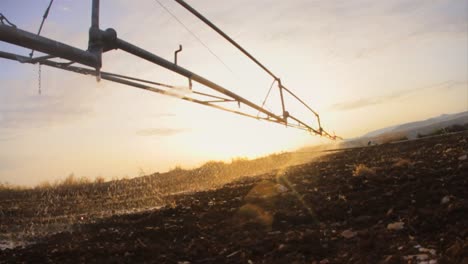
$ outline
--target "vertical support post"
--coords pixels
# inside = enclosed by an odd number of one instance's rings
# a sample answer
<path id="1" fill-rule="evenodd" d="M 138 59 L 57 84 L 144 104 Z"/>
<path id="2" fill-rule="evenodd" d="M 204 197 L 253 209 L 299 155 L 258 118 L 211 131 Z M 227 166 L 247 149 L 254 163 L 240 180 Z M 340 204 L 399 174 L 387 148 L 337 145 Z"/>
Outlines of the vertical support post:
<path id="1" fill-rule="evenodd" d="M 101 33 L 99 27 L 99 18 L 100 0 L 92 0 L 91 26 L 89 32 L 88 51 L 95 55 L 98 61 L 98 65 L 96 67 L 96 75 L 97 81 L 100 81 L 100 69 L 102 65 L 102 58 L 103 46 Z"/>
<path id="2" fill-rule="evenodd" d="M 279 88 L 281 103 L 282 104 L 283 118 L 285 122 L 286 125 L 287 123 L 287 118 L 289 117 L 289 113 L 286 111 L 285 106 L 283 92 L 283 87 L 281 83 L 281 81 L 279 78 L 277 79 Z"/>
<path id="3" fill-rule="evenodd" d="M 321 125 L 321 122 L 320 117 L 317 113 L 316 117 L 318 122 L 319 132 L 319 134 L 322 135 L 323 129 Z"/>
<path id="4" fill-rule="evenodd" d="M 92 3 L 92 14 L 91 27 L 94 28 L 99 28 L 99 13 L 100 1 L 98 0 L 93 0 Z"/>

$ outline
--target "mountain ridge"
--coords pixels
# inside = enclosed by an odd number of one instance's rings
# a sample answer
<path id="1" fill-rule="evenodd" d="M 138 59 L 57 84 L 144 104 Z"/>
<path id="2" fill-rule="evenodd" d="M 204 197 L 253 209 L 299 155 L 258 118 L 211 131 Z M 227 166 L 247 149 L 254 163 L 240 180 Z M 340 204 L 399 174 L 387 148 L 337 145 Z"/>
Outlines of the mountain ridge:
<path id="1" fill-rule="evenodd" d="M 425 130 L 422 132 L 426 132 L 426 130 L 435 129 L 433 130 L 444 128 L 440 126 L 448 126 L 457 124 L 462 125 L 468 122 L 468 111 L 461 112 L 452 114 L 442 114 L 438 116 L 429 118 L 428 119 L 410 122 L 383 128 L 369 132 L 358 138 L 369 138 L 381 136 L 388 133 L 409 133 L 412 137 L 416 129 L 417 130 Z"/>

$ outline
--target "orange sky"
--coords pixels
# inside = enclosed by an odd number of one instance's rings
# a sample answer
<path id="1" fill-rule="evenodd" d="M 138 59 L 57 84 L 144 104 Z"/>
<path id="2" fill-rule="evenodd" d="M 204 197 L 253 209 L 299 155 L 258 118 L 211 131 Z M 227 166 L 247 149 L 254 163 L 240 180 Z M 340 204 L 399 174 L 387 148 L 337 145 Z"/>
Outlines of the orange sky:
<path id="1" fill-rule="evenodd" d="M 224 2 L 204 0 L 189 2 L 280 76 L 284 84 L 320 113 L 324 127 L 346 138 L 355 137 L 375 129 L 434 116 L 468 110 L 468 18 L 466 1 L 373 1 L 369 0 L 337 1 L 310 1 L 306 0 L 282 1 L 271 0 L 249 1 L 245 0 Z M 192 167 L 209 160 L 226 160 L 238 156 L 254 157 L 326 141 L 294 129 L 249 119 L 160 95 L 103 81 L 98 84 L 94 78 L 42 67 L 42 95 L 38 95 L 37 67 L 0 59 L 2 87 L 0 91 L 0 182 L 33 185 L 45 180 L 53 181 L 74 173 L 79 176 L 132 177 L 144 172 L 165 171 L 177 165 Z M 102 0 L 101 28 L 114 27 L 120 37 L 170 60 L 180 43 L 185 47 L 179 58 L 179 64 L 226 87 L 260 105 L 273 80 L 215 33 L 172 1 L 160 0 L 225 62 L 232 72 L 225 67 L 154 1 L 108 1 Z M 89 3 L 65 0 L 54 3 L 42 35 L 85 49 L 89 24 Z M 121 51 L 112 51 L 104 55 L 103 70 L 184 86 L 187 80 L 157 66 L 135 58 Z M 48 1 L 19 1 L 5 0 L 0 5 L 1 12 L 20 28 L 35 32 Z M 28 54 L 27 50 L 0 43 L 0 50 Z M 291 112 L 301 110 L 294 105 L 287 105 Z M 278 105 L 270 102 L 267 106 L 277 111 Z"/>

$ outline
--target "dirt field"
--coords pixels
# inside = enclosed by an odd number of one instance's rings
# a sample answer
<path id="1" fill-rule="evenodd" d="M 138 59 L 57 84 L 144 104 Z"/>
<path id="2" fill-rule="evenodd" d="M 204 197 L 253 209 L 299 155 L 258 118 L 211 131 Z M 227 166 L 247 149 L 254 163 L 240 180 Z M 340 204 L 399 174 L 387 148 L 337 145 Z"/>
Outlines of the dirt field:
<path id="1" fill-rule="evenodd" d="M 45 237 L 30 245 L 0 251 L 0 263 L 78 262 L 179 263 L 379 263 L 468 263 L 468 132 L 444 136 L 336 152 L 311 163 L 295 166 L 254 177 L 246 177 L 213 190 L 174 196 L 164 208 L 126 214 L 116 214 L 102 217 L 92 223 L 76 223 L 65 231 Z M 0 214 L 3 233 L 14 227 L 13 222 L 24 222 L 25 213 L 12 210 Z M 2 197 L 1 203 L 5 210 L 8 198 Z M 15 202 L 21 201 L 16 195 Z"/>

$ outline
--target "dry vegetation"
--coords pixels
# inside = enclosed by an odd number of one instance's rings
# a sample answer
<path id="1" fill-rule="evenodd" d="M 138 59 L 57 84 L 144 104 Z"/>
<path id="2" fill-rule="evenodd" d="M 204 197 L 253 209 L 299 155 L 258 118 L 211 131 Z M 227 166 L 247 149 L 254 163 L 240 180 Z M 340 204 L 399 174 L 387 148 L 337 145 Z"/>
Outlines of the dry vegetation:
<path id="1" fill-rule="evenodd" d="M 241 177 L 245 173 L 253 173 L 287 164 L 291 153 L 253 161 L 237 160 L 230 163 L 212 162 L 193 170 L 185 170 L 179 167 L 168 173 L 151 175 L 128 180 L 76 185 L 59 188 L 18 191 L 16 196 L 1 197 L 0 201 L 3 215 L 0 219 L 0 245 L 6 229 L 11 233 L 18 224 L 37 224 L 63 215 L 72 216 L 83 206 L 86 213 L 77 215 L 79 224 L 73 226 L 66 232 L 45 237 L 31 246 L 0 251 L 0 259 L 13 263 L 122 263 L 392 263 L 468 263 L 468 205 L 466 172 L 468 168 L 468 132 L 395 144 L 384 144 L 367 148 L 356 148 L 334 153 L 312 162 L 262 174 L 254 177 Z M 167 204 L 162 208 L 120 215 L 118 211 L 93 223 L 92 215 L 96 208 L 143 208 L 152 201 Z M 158 190 L 165 201 L 157 201 L 158 193 L 147 192 L 148 199 L 141 199 L 150 188 Z M 195 193 L 173 195 L 169 193 L 179 190 L 196 190 L 204 187 Z M 50 204 L 37 204 L 50 199 Z M 230 184 L 222 183 L 234 179 Z"/>
<path id="2" fill-rule="evenodd" d="M 174 204 L 173 196 L 180 193 L 189 193 L 216 188 L 241 177 L 259 174 L 297 164 L 303 163 L 310 160 L 312 155 L 296 155 L 292 153 L 280 153 L 252 160 L 237 158 L 228 163 L 217 161 L 208 162 L 198 168 L 187 170 L 177 166 L 169 172 L 146 175 L 141 171 L 141 176 L 133 179 L 114 179 L 106 182 L 102 176 L 92 180 L 88 178 L 76 176 L 72 173 L 62 180 L 53 182 L 44 182 L 33 188 L 18 187 L 6 184 L 0 185 L 0 215 L 5 216 L 0 219 L 0 241 L 5 238 L 2 234 L 9 234 L 8 240 L 20 242 L 29 240 L 35 237 L 61 231 L 77 223 L 92 222 L 107 216 L 123 213 L 142 211 L 165 205 Z M 12 218 L 19 219 L 13 222 L 7 220 Z"/>
<path id="3" fill-rule="evenodd" d="M 0 183 L 0 192 L 5 191 L 13 191 L 13 190 L 17 191 L 26 189 L 26 188 L 22 186 L 18 186 L 7 183 Z"/>
<path id="4" fill-rule="evenodd" d="M 68 176 L 61 180 L 58 180 L 54 182 L 44 181 L 38 185 L 33 189 L 41 189 L 62 188 L 71 187 L 81 185 L 99 184 L 105 182 L 105 178 L 101 176 L 96 177 L 94 180 L 84 176 L 78 177 L 72 173 L 68 175 Z"/>
<path id="5" fill-rule="evenodd" d="M 367 167 L 367 166 L 363 164 L 359 164 L 357 165 L 356 165 L 353 172 L 353 176 L 357 177 L 368 176 L 372 176 L 376 174 L 376 173 L 375 169 Z"/>

